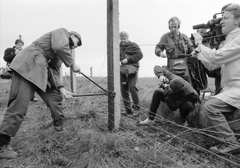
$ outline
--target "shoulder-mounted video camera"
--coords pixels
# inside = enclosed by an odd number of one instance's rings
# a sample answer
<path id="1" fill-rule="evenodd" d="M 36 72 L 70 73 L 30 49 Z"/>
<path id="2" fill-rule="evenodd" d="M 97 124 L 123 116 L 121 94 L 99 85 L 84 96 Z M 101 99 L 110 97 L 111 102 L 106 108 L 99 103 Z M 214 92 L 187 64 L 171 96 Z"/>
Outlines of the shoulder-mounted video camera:
<path id="1" fill-rule="evenodd" d="M 217 15 L 222 15 L 222 13 L 217 13 L 213 15 L 213 19 L 209 20 L 206 24 L 201 24 L 195 25 L 193 26 L 193 30 L 200 30 L 199 34 L 200 33 L 202 35 L 203 39 L 203 43 L 205 42 L 209 42 L 211 48 L 216 48 L 217 50 L 221 42 L 225 40 L 225 35 L 222 34 L 221 27 L 220 23 L 222 19 L 222 17 L 217 18 Z M 193 42 L 194 44 L 194 38 L 191 34 L 191 39 Z M 201 30 L 205 30 L 206 31 L 201 31 Z"/>

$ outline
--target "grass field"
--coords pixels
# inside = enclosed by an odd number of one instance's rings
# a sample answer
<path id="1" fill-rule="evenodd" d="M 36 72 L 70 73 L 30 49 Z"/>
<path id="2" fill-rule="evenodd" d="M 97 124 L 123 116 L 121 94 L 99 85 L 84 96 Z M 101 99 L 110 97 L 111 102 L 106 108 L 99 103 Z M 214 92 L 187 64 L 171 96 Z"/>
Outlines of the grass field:
<path id="1" fill-rule="evenodd" d="M 12 138 L 12 145 L 20 155 L 17 159 L 11 160 L 0 160 L 0 168 L 54 168 L 58 167 L 85 168 L 178 168 L 182 167 L 189 168 L 237 168 L 240 163 L 236 156 L 219 156 L 208 151 L 209 145 L 215 142 L 213 139 L 204 135 L 196 128 L 186 128 L 175 124 L 173 116 L 178 112 L 163 111 L 167 108 L 162 103 L 154 126 L 140 126 L 136 123 L 146 118 L 153 91 L 157 88 L 157 78 L 139 78 L 138 85 L 139 95 L 141 102 L 141 115 L 136 118 L 121 117 L 121 121 L 120 128 L 111 132 L 108 129 L 108 101 L 107 96 L 99 96 L 83 97 L 65 100 L 63 108 L 66 118 L 64 125 L 66 131 L 59 133 L 54 132 L 50 112 L 41 100 L 35 103 L 31 102 L 26 116 L 16 137 Z M 2 120 L 7 103 L 10 81 L 0 80 L 0 120 Z M 84 78 L 77 78 L 77 90 L 79 94 L 100 93 L 101 90 Z M 107 78 L 91 78 L 103 88 L 107 88 Z M 163 118 L 160 114 L 167 113 L 168 118 Z M 212 80 L 211 80 L 209 85 L 209 89 L 213 89 Z M 69 83 L 64 81 L 66 88 L 69 88 Z M 122 103 L 120 108 L 124 110 Z"/>

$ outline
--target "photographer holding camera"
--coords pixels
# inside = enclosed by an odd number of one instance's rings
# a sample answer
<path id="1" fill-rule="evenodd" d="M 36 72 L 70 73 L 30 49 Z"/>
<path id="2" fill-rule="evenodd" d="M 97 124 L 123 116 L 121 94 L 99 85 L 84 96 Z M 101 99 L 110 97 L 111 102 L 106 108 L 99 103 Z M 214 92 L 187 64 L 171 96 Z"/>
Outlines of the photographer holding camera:
<path id="1" fill-rule="evenodd" d="M 160 79 L 159 89 L 155 90 L 152 99 L 150 108 L 149 117 L 145 120 L 140 122 L 139 124 L 152 124 L 154 123 L 154 119 L 158 108 L 161 102 L 165 102 L 169 108 L 170 110 L 174 111 L 178 109 L 179 107 L 180 115 L 180 119 L 179 124 L 186 126 L 188 125 L 186 119 L 190 112 L 193 111 L 197 102 L 200 101 L 199 96 L 196 90 L 186 81 L 182 78 L 172 73 L 165 69 L 160 66 L 156 66 L 154 67 L 154 71 L 155 75 Z"/>
<path id="2" fill-rule="evenodd" d="M 202 41 L 203 37 L 198 33 L 193 34 L 197 48 L 193 54 L 197 59 L 201 61 L 208 70 L 213 70 L 222 67 L 222 79 L 223 91 L 220 93 L 214 96 L 205 103 L 203 109 L 202 109 L 205 114 L 208 121 L 208 126 L 221 136 L 222 140 L 229 143 L 210 147 L 210 151 L 211 150 L 215 152 L 224 154 L 229 152 L 233 152 L 240 149 L 240 145 L 235 136 L 234 131 L 239 131 L 240 127 L 240 123 L 236 121 L 229 123 L 227 121 L 226 116 L 233 115 L 236 110 L 240 108 L 240 103 L 239 105 L 240 97 L 240 40 L 240 4 L 230 4 L 224 11 L 223 17 L 220 23 L 222 33 L 226 36 L 226 40 L 219 46 L 218 50 L 212 49 L 202 45 Z"/>

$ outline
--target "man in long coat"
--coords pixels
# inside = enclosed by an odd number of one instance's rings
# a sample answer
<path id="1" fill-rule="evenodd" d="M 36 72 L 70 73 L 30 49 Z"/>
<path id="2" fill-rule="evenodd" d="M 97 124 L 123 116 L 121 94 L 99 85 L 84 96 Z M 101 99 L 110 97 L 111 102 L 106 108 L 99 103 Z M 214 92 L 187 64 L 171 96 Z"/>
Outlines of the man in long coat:
<path id="1" fill-rule="evenodd" d="M 72 71 L 80 73 L 80 67 L 76 65 L 72 57 L 71 50 L 82 45 L 80 33 L 72 31 L 68 32 L 64 27 L 45 34 L 36 40 L 29 46 L 22 50 L 13 60 L 10 66 L 12 73 L 12 81 L 9 94 L 8 106 L 1 124 L 0 125 L 0 159 L 12 159 L 17 157 L 18 153 L 13 150 L 10 144 L 11 137 L 14 137 L 19 129 L 28 109 L 29 103 L 35 92 L 37 92 L 49 108 L 54 122 L 54 127 L 56 131 L 61 131 L 63 123 L 63 114 L 61 108 L 63 97 L 68 98 L 72 97 L 72 93 L 64 89 L 60 79 L 60 68 L 62 61 L 66 67 L 71 67 Z"/>

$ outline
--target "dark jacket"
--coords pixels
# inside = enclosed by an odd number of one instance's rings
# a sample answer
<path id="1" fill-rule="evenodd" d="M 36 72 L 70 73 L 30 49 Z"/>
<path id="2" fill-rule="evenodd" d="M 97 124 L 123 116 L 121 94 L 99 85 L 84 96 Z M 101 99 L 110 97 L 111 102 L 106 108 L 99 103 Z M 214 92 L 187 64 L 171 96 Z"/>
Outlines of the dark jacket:
<path id="1" fill-rule="evenodd" d="M 3 58 L 5 62 L 6 60 L 7 64 L 10 64 L 16 55 L 15 53 L 15 49 L 16 47 L 15 46 L 11 48 L 7 48 L 4 53 L 4 57 Z"/>
<path id="2" fill-rule="evenodd" d="M 128 62 L 127 64 L 132 64 L 134 66 L 139 68 L 139 61 L 143 58 L 143 54 L 140 48 L 136 43 L 129 41 L 127 45 L 122 45 L 120 42 L 120 61 L 121 61 L 126 58 L 127 58 Z"/>
<path id="3" fill-rule="evenodd" d="M 60 28 L 45 34 L 35 41 L 29 46 L 23 49 L 14 59 L 10 65 L 10 68 L 15 71 L 27 80 L 31 82 L 35 85 L 40 89 L 45 92 L 49 82 L 57 88 L 62 85 L 60 77 L 60 66 L 63 61 L 66 67 L 70 67 L 74 62 L 72 56 L 71 50 L 69 46 L 69 35 L 68 31 L 64 28 Z M 49 70 L 51 70 L 51 75 L 53 76 L 49 80 Z"/>
<path id="4" fill-rule="evenodd" d="M 161 50 L 163 51 L 164 49 L 166 50 L 166 54 L 168 59 L 171 58 L 178 58 L 176 57 L 180 54 L 189 54 L 194 50 L 192 42 L 190 40 L 187 35 L 184 34 L 179 32 L 179 42 L 176 38 L 175 40 L 175 36 L 170 32 L 166 33 L 161 37 L 161 38 L 158 44 L 156 45 L 155 50 L 155 52 L 156 56 L 160 49 Z"/>
<path id="5" fill-rule="evenodd" d="M 176 78 L 180 79 L 184 85 L 183 89 L 182 91 L 178 93 L 170 92 L 166 91 L 165 94 L 165 101 L 169 108 L 173 111 L 177 109 L 183 103 L 187 101 L 189 101 L 193 103 L 194 104 L 198 102 L 200 100 L 197 91 L 191 86 L 189 82 L 178 76 L 159 66 L 155 66 L 154 68 L 154 72 L 155 74 L 158 78 L 163 75 L 164 76 L 170 80 L 168 81 L 170 81 Z"/>

